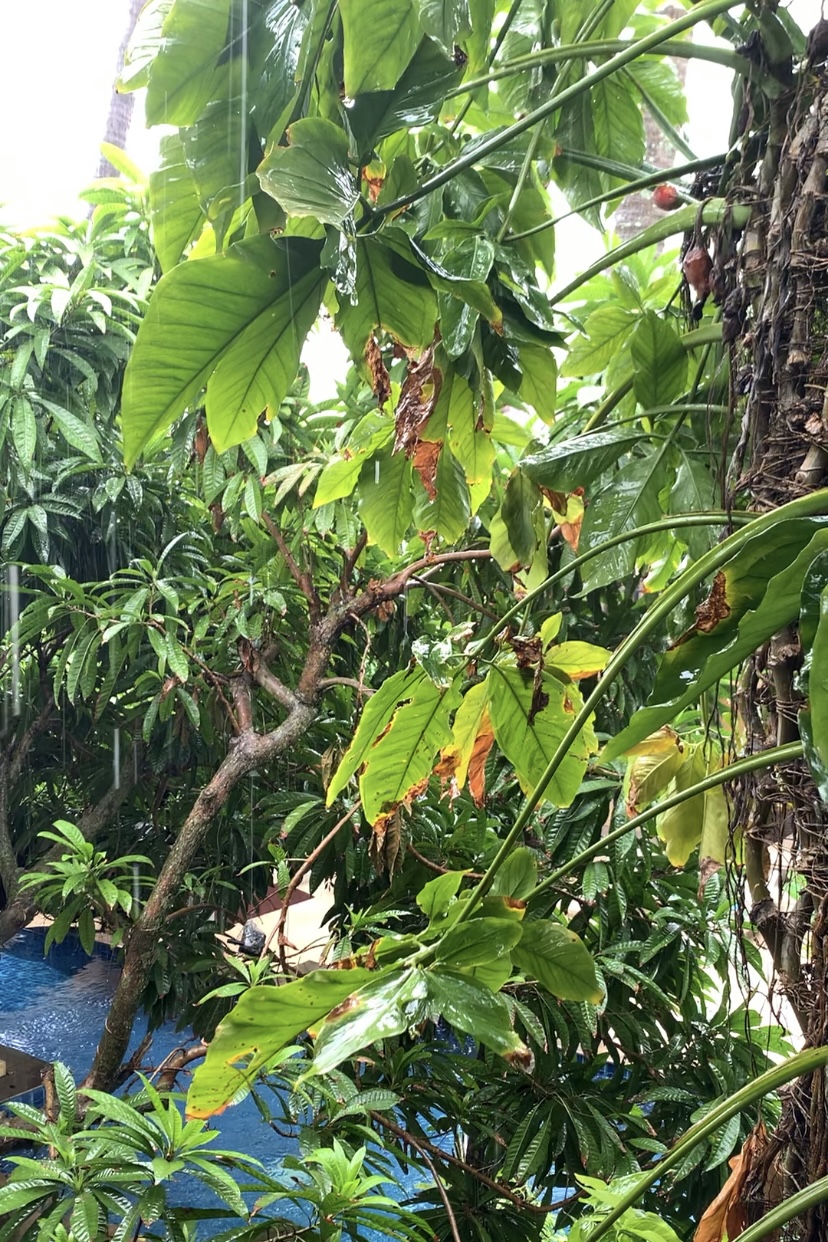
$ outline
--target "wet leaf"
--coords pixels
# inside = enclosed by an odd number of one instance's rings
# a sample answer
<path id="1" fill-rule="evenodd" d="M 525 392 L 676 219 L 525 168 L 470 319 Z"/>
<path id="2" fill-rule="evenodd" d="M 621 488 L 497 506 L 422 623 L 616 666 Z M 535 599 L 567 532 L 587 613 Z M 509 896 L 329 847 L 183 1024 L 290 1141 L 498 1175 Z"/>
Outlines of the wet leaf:
<path id="1" fill-rule="evenodd" d="M 422 36 L 422 30 L 413 0 L 340 0 L 344 48 L 344 87 L 346 96 L 352 99 L 366 92 L 387 91 L 395 87 L 416 50 Z"/>
<path id="2" fill-rule="evenodd" d="M 358 200 L 358 186 L 348 164 L 348 144 L 343 131 L 331 122 L 318 117 L 308 117 L 293 124 L 288 131 L 289 146 L 271 147 L 256 172 L 263 190 L 272 196 L 290 216 L 310 216 L 324 223 L 338 225 L 351 214 Z"/>
<path id="3" fill-rule="evenodd" d="M 315 1042 L 313 1063 L 304 1077 L 328 1073 L 345 1060 L 380 1040 L 399 1034 L 423 1021 L 427 1013 L 427 983 L 424 972 L 416 968 L 384 973 L 354 992 L 322 1023 Z"/>
<path id="4" fill-rule="evenodd" d="M 505 999 L 478 981 L 457 971 L 441 968 L 430 970 L 427 975 L 429 1005 L 433 1016 L 440 1014 L 452 1027 L 469 1035 L 476 1041 L 483 1044 L 499 1055 L 529 1053 L 525 1046 L 511 1026 L 509 1009 Z"/>

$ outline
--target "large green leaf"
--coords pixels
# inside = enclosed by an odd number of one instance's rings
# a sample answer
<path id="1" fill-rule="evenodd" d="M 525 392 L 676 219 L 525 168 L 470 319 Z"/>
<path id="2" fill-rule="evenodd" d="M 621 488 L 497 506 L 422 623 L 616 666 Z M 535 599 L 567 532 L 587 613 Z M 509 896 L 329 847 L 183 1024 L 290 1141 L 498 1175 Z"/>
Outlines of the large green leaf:
<path id="1" fill-rule="evenodd" d="M 393 453 L 389 448 L 377 454 L 363 465 L 359 485 L 359 512 L 370 542 L 375 543 L 389 556 L 396 556 L 411 524 L 413 511 L 412 472 L 410 461 L 403 452 Z"/>
<path id="2" fill-rule="evenodd" d="M 149 197 L 150 219 L 153 241 L 162 271 L 166 272 L 176 265 L 187 245 L 197 237 L 204 220 L 204 215 L 191 169 L 186 161 L 183 142 L 178 133 L 162 136 L 158 167 L 149 177 Z"/>
<path id="3" fill-rule="evenodd" d="M 430 970 L 427 974 L 428 998 L 433 1017 L 440 1014 L 454 1028 L 472 1036 L 476 1041 L 485 1045 L 499 1055 L 509 1057 L 515 1054 L 529 1062 L 529 1053 L 511 1026 L 509 1010 L 505 999 L 475 979 L 458 971 L 442 968 Z"/>
<path id="4" fill-rule="evenodd" d="M 569 493 L 579 486 L 586 487 L 641 440 L 640 432 L 629 428 L 592 433 L 559 442 L 524 457 L 520 463 L 521 468 L 539 485 L 555 491 Z"/>
<path id="5" fill-rule="evenodd" d="M 424 681 L 428 680 L 424 670 L 419 665 L 409 669 L 402 669 L 385 680 L 379 690 L 370 697 L 363 710 L 354 736 L 328 786 L 325 805 L 330 806 L 367 759 L 369 752 L 383 732 L 389 725 L 398 709 L 419 691 Z"/>
<path id="6" fill-rule="evenodd" d="M 290 216 L 312 216 L 323 223 L 337 225 L 350 215 L 358 200 L 358 187 L 348 165 L 348 147 L 344 132 L 331 122 L 318 117 L 309 117 L 297 122 L 288 129 L 289 147 L 271 147 L 257 170 L 261 187 L 278 202 Z"/>
<path id="7" fill-rule="evenodd" d="M 471 31 L 471 14 L 468 0 L 415 0 L 415 5 L 423 28 L 448 54 L 452 54 L 456 41 Z"/>
<path id="8" fill-rule="evenodd" d="M 139 12 L 117 85 L 119 91 L 130 92 L 147 86 L 151 66 L 163 43 L 163 27 L 172 6 L 174 0 L 147 0 Z"/>
<path id="9" fill-rule="evenodd" d="M 426 274 L 413 260 L 407 260 L 380 235 L 359 239 L 357 246 L 357 275 L 354 305 L 346 303 L 340 308 L 337 323 L 354 359 L 361 359 L 372 332 L 377 328 L 387 331 L 403 345 L 414 348 L 425 346 L 432 342 L 437 315 L 436 297 Z"/>
<path id="10" fill-rule="evenodd" d="M 344 88 L 346 97 L 353 98 L 365 92 L 386 91 L 394 88 L 419 45 L 423 32 L 413 0 L 340 0 L 344 47 Z"/>
<path id="11" fill-rule="evenodd" d="M 643 458 L 635 458 L 621 467 L 602 490 L 590 498 L 581 530 L 580 547 L 586 550 L 620 533 L 658 520 L 662 515 L 658 494 L 667 477 L 661 453 L 657 451 Z M 634 575 L 636 561 L 642 546 L 642 540 L 630 540 L 593 558 L 583 569 L 584 589 L 589 590 L 623 581 Z"/>
<path id="12" fill-rule="evenodd" d="M 683 708 L 697 701 L 701 693 L 733 668 L 798 614 L 805 573 L 818 554 L 828 548 L 828 527 L 824 518 L 782 519 L 776 527 L 749 538 L 716 577 L 710 598 L 700 609 L 696 623 L 663 657 L 648 705 L 636 712 L 630 723 L 604 750 L 604 758 L 617 757 L 673 719 Z"/>
<path id="13" fill-rule="evenodd" d="M 209 1046 L 205 1060 L 196 1070 L 187 1096 L 187 1111 L 190 1116 L 204 1118 L 220 1113 L 237 1097 L 249 1088 L 257 1073 L 283 1048 L 299 1034 L 317 1023 L 355 989 L 373 977 L 367 970 L 356 969 L 348 971 L 317 971 L 281 987 L 257 986 L 243 994 L 233 1009 L 219 1025 Z"/>
<path id="14" fill-rule="evenodd" d="M 645 312 L 630 340 L 630 349 L 634 367 L 634 389 L 637 400 L 646 408 L 655 408 L 669 404 L 684 391 L 686 382 L 688 362 L 688 354 L 678 334 L 669 323 L 650 310 Z"/>
<path id="15" fill-rule="evenodd" d="M 579 377 L 598 374 L 603 371 L 622 348 L 638 323 L 638 316 L 621 306 L 606 305 L 596 310 L 587 318 L 582 335 L 574 341 L 561 368 L 562 375 Z"/>
<path id="16" fill-rule="evenodd" d="M 589 93 L 590 105 L 592 110 L 596 151 L 607 158 L 637 167 L 644 158 L 645 152 L 644 126 L 640 108 L 628 82 L 623 76 L 616 74 L 596 84 Z"/>
<path id="17" fill-rule="evenodd" d="M 320 1027 L 314 1048 L 314 1058 L 307 1076 L 328 1073 L 344 1061 L 375 1042 L 399 1034 L 423 1021 L 427 1014 L 427 983 L 423 970 L 413 969 L 383 973 L 351 994 Z"/>
<path id="18" fill-rule="evenodd" d="M 493 665 L 487 678 L 490 717 L 498 746 L 513 765 L 522 788 L 527 795 L 539 781 L 581 705 L 581 697 L 573 686 L 564 686 L 554 675 L 543 673 L 535 686 L 532 670 L 524 670 L 502 665 Z M 559 806 L 569 806 L 577 793 L 590 756 L 598 747 L 590 724 L 576 738 L 545 792 L 545 799 Z"/>
<path id="19" fill-rule="evenodd" d="M 401 700 L 380 737 L 366 750 L 360 780 L 360 790 L 365 817 L 373 824 L 382 814 L 386 814 L 408 798 L 428 781 L 437 751 L 451 740 L 449 716 L 459 703 L 460 694 L 453 684 L 447 689 L 438 687 L 425 674 L 405 699 Z"/>
<path id="20" fill-rule="evenodd" d="M 260 37 L 266 48 L 256 99 L 256 121 L 260 138 L 270 137 L 279 142 L 298 92 L 298 83 L 307 55 L 307 44 L 317 34 L 316 23 L 326 17 L 326 6 L 314 0 L 298 4 L 293 0 L 270 0 L 261 14 L 263 33 Z"/>
<path id="21" fill-rule="evenodd" d="M 246 150 L 247 146 L 247 116 L 244 110 L 246 102 L 239 92 L 210 102 L 197 122 L 181 131 L 185 158 L 192 174 L 200 202 L 216 233 L 216 249 L 222 249 L 226 229 L 235 212 L 247 201 L 256 184 L 247 182 Z"/>
<path id="22" fill-rule="evenodd" d="M 483 917 L 472 919 L 448 930 L 436 946 L 436 960 L 455 968 L 472 967 L 503 957 L 511 951 L 521 938 L 521 922 L 503 918 Z"/>
<path id="23" fill-rule="evenodd" d="M 228 253 L 190 261 L 173 269 L 160 281 L 138 334 L 125 376 L 122 409 L 126 462 L 131 466 L 150 440 L 197 400 L 206 384 L 207 425 L 218 452 L 251 437 L 263 410 L 277 411 L 297 373 L 301 347 L 318 311 L 325 280 L 318 267 L 320 244 L 298 238 L 275 240 L 260 235 L 230 248 Z"/>
<path id="24" fill-rule="evenodd" d="M 160 51 L 150 67 L 146 106 L 147 124 L 190 125 L 196 121 L 210 100 L 219 93 L 219 88 L 226 75 L 226 65 L 221 63 L 227 44 L 232 0 L 176 0 L 163 25 L 163 41 Z"/>
<path id="25" fill-rule="evenodd" d="M 522 936 L 519 943 L 512 951 L 512 958 L 515 964 L 527 974 L 535 978 L 552 994 L 563 999 L 600 1003 L 602 993 L 596 975 L 593 958 L 577 935 L 558 923 L 548 920 L 529 919 L 520 925 Z"/>
<path id="26" fill-rule="evenodd" d="M 727 800 L 722 786 L 718 786 L 672 807 L 657 818 L 658 835 L 664 843 L 668 859 L 673 866 L 683 867 L 698 846 L 700 865 L 713 863 L 721 867 L 725 862 L 729 831 L 729 820 Z M 676 773 L 671 791 L 679 793 L 704 779 L 718 764 L 709 760 L 704 746 L 691 747 Z"/>
<path id="27" fill-rule="evenodd" d="M 538 543 L 535 518 L 537 509 L 543 503 L 538 486 L 519 468 L 512 472 L 507 483 L 501 509 L 501 516 L 506 528 L 510 544 L 518 560 L 525 565 L 531 564 Z"/>

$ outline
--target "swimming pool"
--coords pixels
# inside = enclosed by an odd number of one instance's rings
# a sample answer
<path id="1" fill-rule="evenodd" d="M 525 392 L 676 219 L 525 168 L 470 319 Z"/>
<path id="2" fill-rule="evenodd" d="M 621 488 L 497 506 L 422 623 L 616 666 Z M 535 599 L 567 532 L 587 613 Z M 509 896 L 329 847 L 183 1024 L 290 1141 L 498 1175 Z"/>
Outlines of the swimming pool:
<path id="1" fill-rule="evenodd" d="M 100 945 L 89 959 L 76 941 L 68 939 L 44 956 L 45 929 L 23 931 L 0 952 L 0 1042 L 48 1061 L 62 1060 L 78 1081 L 88 1071 L 116 983 L 120 967 L 106 948 Z M 242 1152 L 261 1161 L 270 1175 L 281 1177 L 283 1157 L 299 1155 L 298 1143 L 280 1135 L 265 1124 L 250 1097 L 226 1111 L 211 1124 L 221 1132 L 214 1146 Z M 155 1031 L 151 1049 L 145 1058 L 146 1063 L 159 1064 L 168 1054 L 188 1041 L 190 1033 L 176 1030 L 172 1022 Z M 175 1188 L 175 1202 L 181 1206 L 218 1205 L 216 1201 L 197 1180 L 183 1178 Z M 146 1032 L 145 1018 L 136 1023 L 131 1049 L 136 1047 Z M 301 1211 L 286 1204 L 279 1210 L 299 1222 L 307 1223 Z M 224 1224 L 205 1225 L 198 1236 L 206 1238 L 228 1226 Z M 382 1234 L 365 1235 L 382 1242 Z M 179 1080 L 186 1087 L 185 1074 Z"/>

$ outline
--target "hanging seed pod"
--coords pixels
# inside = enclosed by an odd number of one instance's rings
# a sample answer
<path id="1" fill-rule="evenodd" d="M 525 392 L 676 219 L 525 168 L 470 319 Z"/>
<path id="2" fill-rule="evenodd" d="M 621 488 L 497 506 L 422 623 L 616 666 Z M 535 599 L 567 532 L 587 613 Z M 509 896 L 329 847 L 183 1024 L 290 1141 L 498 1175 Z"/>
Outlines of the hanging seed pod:
<path id="1" fill-rule="evenodd" d="M 682 264 L 682 271 L 695 296 L 699 300 L 703 299 L 710 293 L 711 285 L 712 261 L 706 248 L 696 243 L 687 251 Z"/>

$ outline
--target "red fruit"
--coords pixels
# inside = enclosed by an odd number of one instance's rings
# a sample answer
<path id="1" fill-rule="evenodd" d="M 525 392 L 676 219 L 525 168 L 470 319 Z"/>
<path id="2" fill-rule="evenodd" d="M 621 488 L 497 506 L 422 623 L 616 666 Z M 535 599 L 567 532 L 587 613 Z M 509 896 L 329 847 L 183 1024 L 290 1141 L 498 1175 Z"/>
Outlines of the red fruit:
<path id="1" fill-rule="evenodd" d="M 656 187 L 652 196 L 655 206 L 664 211 L 671 211 L 677 209 L 681 204 L 681 199 L 677 191 L 672 185 L 666 184 L 661 184 Z"/>

